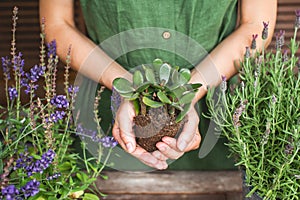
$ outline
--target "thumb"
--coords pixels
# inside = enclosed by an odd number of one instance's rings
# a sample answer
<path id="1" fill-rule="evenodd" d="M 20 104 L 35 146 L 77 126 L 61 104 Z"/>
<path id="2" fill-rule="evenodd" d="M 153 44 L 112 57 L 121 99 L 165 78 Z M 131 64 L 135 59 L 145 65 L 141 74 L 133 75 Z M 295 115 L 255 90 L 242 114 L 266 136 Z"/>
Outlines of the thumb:
<path id="1" fill-rule="evenodd" d="M 119 113 L 119 121 L 118 119 L 120 136 L 121 139 L 124 143 L 128 152 L 131 153 L 135 150 L 136 146 L 135 136 L 133 130 L 133 119 L 135 115 L 134 113 L 133 106 L 129 103 L 131 102 L 124 102 L 124 107 L 122 107 Z"/>
<path id="2" fill-rule="evenodd" d="M 184 125 L 183 129 L 178 139 L 177 143 L 177 147 L 180 151 L 184 151 L 193 140 L 194 136 L 198 129 L 198 127 L 199 119 L 197 115 L 192 114 L 188 116 L 188 120 Z"/>

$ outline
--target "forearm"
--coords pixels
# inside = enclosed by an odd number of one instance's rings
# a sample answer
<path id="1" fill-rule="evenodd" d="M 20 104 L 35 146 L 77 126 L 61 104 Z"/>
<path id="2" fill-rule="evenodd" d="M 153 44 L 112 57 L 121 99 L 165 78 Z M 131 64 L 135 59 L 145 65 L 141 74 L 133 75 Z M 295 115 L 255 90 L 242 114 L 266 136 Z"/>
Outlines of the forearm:
<path id="1" fill-rule="evenodd" d="M 260 2 L 261 8 L 256 11 L 256 16 L 252 18 L 250 13 L 252 12 L 253 7 L 249 8 L 249 4 L 252 4 L 248 0 L 244 0 L 242 6 L 242 10 L 241 25 L 231 34 L 225 39 L 192 71 L 191 83 L 202 83 L 203 85 L 199 90 L 194 100 L 195 103 L 200 99 L 206 94 L 207 90 L 207 85 L 213 86 L 217 86 L 221 81 L 221 76 L 224 76 L 228 79 L 237 73 L 237 69 L 244 56 L 245 52 L 245 47 L 249 47 L 251 44 L 253 34 L 258 34 L 258 37 L 256 41 L 257 45 L 257 50 L 260 51 L 263 45 L 265 49 L 270 42 L 272 37 L 276 21 L 276 14 L 277 2 L 272 0 L 272 3 L 266 1 L 264 3 Z M 269 35 L 267 39 L 263 42 L 261 36 L 263 28 L 263 22 L 269 22 Z"/>
<path id="2" fill-rule="evenodd" d="M 63 5 L 68 1 L 63 2 L 59 0 L 55 6 L 55 2 L 50 2 L 47 0 L 40 0 L 40 16 L 45 17 L 46 21 L 45 28 L 47 42 L 55 39 L 57 43 L 57 53 L 62 60 L 66 60 L 67 52 L 71 45 L 71 64 L 72 68 L 95 81 L 100 83 L 111 89 L 112 87 L 112 82 L 115 78 L 120 77 L 128 76 L 129 74 L 126 70 L 113 60 L 95 44 L 78 30 L 75 27 L 73 19 L 72 0 L 67 5 Z M 55 10 L 55 12 L 51 12 L 51 10 Z M 64 11 L 64 14 L 60 13 Z"/>

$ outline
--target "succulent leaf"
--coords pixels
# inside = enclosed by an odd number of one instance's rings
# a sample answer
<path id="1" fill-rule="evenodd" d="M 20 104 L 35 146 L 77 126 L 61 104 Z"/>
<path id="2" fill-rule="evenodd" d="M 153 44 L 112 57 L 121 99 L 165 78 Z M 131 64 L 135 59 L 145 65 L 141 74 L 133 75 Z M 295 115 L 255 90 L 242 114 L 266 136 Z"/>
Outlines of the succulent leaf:
<path id="1" fill-rule="evenodd" d="M 132 88 L 132 83 L 127 80 L 128 79 L 120 78 L 116 78 L 115 80 L 114 78 L 113 85 L 114 87 L 117 92 L 121 94 L 125 94 L 128 93 L 133 92 L 135 91 L 133 87 Z"/>
<path id="2" fill-rule="evenodd" d="M 137 88 L 136 89 L 137 92 L 142 92 L 146 90 L 148 88 L 150 88 L 148 87 L 152 84 L 148 82 L 146 82 L 144 83 Z"/>
<path id="3" fill-rule="evenodd" d="M 171 71 L 171 66 L 169 64 L 165 63 L 161 65 L 159 72 L 159 77 L 161 82 L 165 81 L 164 82 L 165 85 L 169 80 Z"/>
<path id="4" fill-rule="evenodd" d="M 171 79 L 173 84 L 178 82 L 179 78 L 179 75 L 178 70 L 174 70 L 176 69 L 172 70 L 172 72 Z"/>
<path id="5" fill-rule="evenodd" d="M 161 91 L 160 90 L 157 94 L 158 97 L 160 101 L 164 103 L 171 104 L 172 102 L 171 101 L 165 93 Z"/>
<path id="6" fill-rule="evenodd" d="M 162 60 L 157 58 L 157 59 L 154 60 L 153 63 L 152 63 L 155 70 L 156 71 L 158 72 L 160 68 L 163 63 L 163 61 Z"/>
<path id="7" fill-rule="evenodd" d="M 133 75 L 133 87 L 136 88 L 143 84 L 144 80 L 142 73 L 138 70 L 136 70 Z"/>
<path id="8" fill-rule="evenodd" d="M 178 110 L 183 111 L 183 107 L 182 107 L 177 103 L 173 103 L 170 105 Z"/>
<path id="9" fill-rule="evenodd" d="M 186 115 L 188 112 L 190 108 L 191 104 L 186 104 L 183 109 L 183 112 L 182 110 L 176 118 L 175 120 L 178 124 L 181 120 L 183 120 Z"/>
<path id="10" fill-rule="evenodd" d="M 154 101 L 149 98 L 144 96 L 142 99 L 143 103 L 148 106 L 153 108 L 157 108 L 162 106 L 165 105 L 161 102 Z"/>
<path id="11" fill-rule="evenodd" d="M 182 77 L 186 79 L 186 83 L 187 82 L 191 79 L 191 74 L 190 70 L 186 68 L 182 68 L 182 70 L 181 68 L 179 72 Z"/>
<path id="12" fill-rule="evenodd" d="M 172 91 L 172 92 L 178 100 L 179 99 L 182 97 L 183 93 L 187 91 L 187 88 L 183 86 L 180 86 L 178 87 L 173 90 Z"/>
<path id="13" fill-rule="evenodd" d="M 179 103 L 182 104 L 187 104 L 191 102 L 195 96 L 195 92 L 188 92 L 182 96 L 179 100 Z"/>
<path id="14" fill-rule="evenodd" d="M 149 68 L 145 68 L 145 74 L 147 81 L 149 81 L 151 83 L 156 84 L 155 74 L 154 73 L 153 69 Z"/>

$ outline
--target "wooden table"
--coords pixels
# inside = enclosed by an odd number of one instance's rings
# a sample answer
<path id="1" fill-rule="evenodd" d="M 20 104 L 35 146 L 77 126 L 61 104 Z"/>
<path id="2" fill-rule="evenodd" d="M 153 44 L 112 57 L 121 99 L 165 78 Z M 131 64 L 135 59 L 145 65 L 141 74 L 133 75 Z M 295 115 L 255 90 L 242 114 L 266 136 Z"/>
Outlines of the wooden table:
<path id="1" fill-rule="evenodd" d="M 146 173 L 140 172 L 133 173 L 113 171 L 105 171 L 103 174 L 108 176 L 108 180 L 98 180 L 97 184 L 101 192 L 107 194 L 108 196 L 103 198 L 108 200 L 175 200 L 179 199 L 202 200 L 238 200 L 242 199 L 242 183 L 241 174 L 237 171 L 211 171 L 207 172 L 199 171 L 158 171 Z"/>

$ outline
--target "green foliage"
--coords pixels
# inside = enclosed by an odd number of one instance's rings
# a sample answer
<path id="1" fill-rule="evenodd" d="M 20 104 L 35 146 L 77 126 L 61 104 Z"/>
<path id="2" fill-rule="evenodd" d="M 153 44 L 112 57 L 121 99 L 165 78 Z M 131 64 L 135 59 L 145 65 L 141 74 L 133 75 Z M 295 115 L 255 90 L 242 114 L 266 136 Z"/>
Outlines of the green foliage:
<path id="1" fill-rule="evenodd" d="M 246 174 L 246 183 L 254 188 L 250 193 L 256 192 L 265 199 L 275 200 L 280 199 L 298 200 L 300 192 L 300 126 L 300 71 L 299 73 L 300 62 L 295 53 L 299 47 L 299 43 L 296 42 L 297 28 L 294 36 L 291 40 L 289 48 L 291 54 L 283 53 L 280 47 L 274 51 L 264 52 L 260 53 L 253 50 L 251 57 L 246 57 L 241 64 L 241 69 L 239 73 L 240 81 L 238 85 L 233 85 L 227 90 L 225 81 L 222 82 L 219 94 L 210 89 L 208 94 L 207 101 L 211 116 L 210 117 L 217 125 L 229 142 L 228 145 L 237 163 Z M 216 102 L 213 97 L 214 93 L 218 97 Z"/>
<path id="2" fill-rule="evenodd" d="M 25 86 L 21 84 L 21 77 L 23 80 L 29 77 L 31 71 L 23 71 L 23 62 L 16 63 L 12 65 L 14 61 L 22 57 L 11 51 L 11 58 L 5 59 L 11 63 L 4 66 L 7 70 L 3 72 L 5 85 L 5 94 L 7 98 L 7 106 L 0 106 L 0 140 L 0 175 L 1 173 L 0 185 L 1 189 L 14 185 L 19 190 L 19 194 L 8 196 L 4 194 L 0 193 L 0 199 L 14 199 L 49 200 L 83 199 L 96 200 L 100 199 L 95 195 L 103 195 L 97 190 L 87 193 L 86 191 L 91 189 L 96 179 L 102 171 L 106 163 L 101 163 L 102 153 L 104 146 L 100 142 L 95 145 L 99 151 L 99 156 L 88 158 L 85 143 L 81 140 L 82 149 L 77 148 L 83 155 L 81 157 L 79 152 L 75 152 L 73 144 L 78 135 L 83 133 L 77 131 L 78 125 L 74 119 L 72 111 L 75 100 L 76 90 L 68 83 L 69 71 L 69 63 L 66 67 L 64 84 L 66 93 L 58 95 L 56 89 L 56 70 L 58 58 L 54 50 L 57 46 L 52 43 L 52 52 L 46 51 L 44 42 L 45 34 L 42 30 L 41 37 L 40 70 L 44 69 L 44 73 L 40 74 L 41 83 L 45 91 L 45 96 L 39 98 L 35 93 L 35 86 L 29 84 L 35 84 L 35 79 L 28 80 L 27 90 L 28 89 L 29 102 L 21 102 L 21 95 L 26 95 L 24 91 Z M 21 188 L 32 180 L 36 180 L 40 185 L 34 189 L 38 192 L 27 197 Z M 12 95 L 8 88 L 16 88 L 17 96 Z M 15 8 L 13 19 L 16 21 L 17 8 Z M 97 132 L 97 137 L 104 136 L 101 131 Z M 95 121 L 99 121 L 97 113 L 95 111 Z M 55 103 L 51 102 L 58 98 L 62 98 Z M 15 49 L 15 43 L 12 43 L 12 50 Z M 132 90 L 125 88 L 124 90 L 131 92 Z M 16 23 L 15 22 L 13 30 L 15 30 Z M 8 76 L 13 77 L 9 80 Z M 56 114 L 59 113 L 63 118 Z M 45 59 L 47 55 L 48 60 Z"/>
<path id="3" fill-rule="evenodd" d="M 190 84 L 189 81 L 191 77 L 190 70 L 185 68 L 179 70 L 179 67 L 171 67 L 168 63 L 164 63 L 161 59 L 155 59 L 151 65 L 144 65 L 133 73 L 133 79 L 132 84 L 130 81 L 123 78 L 118 78 L 113 81 L 113 85 L 116 91 L 123 97 L 133 102 L 137 114 L 147 114 L 145 113 L 141 113 L 140 110 L 144 105 L 148 108 L 155 108 L 163 106 L 166 106 L 170 114 L 174 115 L 177 113 L 178 116 L 176 120 L 178 122 L 182 120 L 187 113 L 192 100 L 201 84 Z M 174 112 L 175 109 L 178 112 Z"/>

